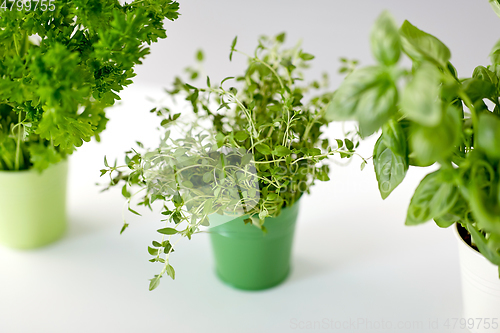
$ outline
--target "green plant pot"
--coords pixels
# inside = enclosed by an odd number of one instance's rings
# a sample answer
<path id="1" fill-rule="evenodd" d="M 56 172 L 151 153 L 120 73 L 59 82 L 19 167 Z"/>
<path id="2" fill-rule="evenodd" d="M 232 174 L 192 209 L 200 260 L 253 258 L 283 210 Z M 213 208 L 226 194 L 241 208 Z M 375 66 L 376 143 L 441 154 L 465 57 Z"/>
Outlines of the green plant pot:
<path id="1" fill-rule="evenodd" d="M 26 249 L 41 247 L 57 240 L 64 234 L 66 227 L 66 206 L 67 160 L 47 168 L 41 173 L 35 170 L 17 171 L 0 171 L 0 244 L 11 248 Z"/>
<path id="2" fill-rule="evenodd" d="M 210 229 L 211 240 L 215 256 L 217 274 L 222 281 L 238 289 L 251 290 L 257 290 L 269 288 L 277 285 L 284 281 L 290 272 L 290 263 L 293 238 L 299 207 L 297 203 L 291 207 L 284 208 L 279 216 L 275 218 L 266 218 L 265 225 L 268 231 L 265 235 L 260 229 L 243 221 L 247 217 L 240 217 Z M 217 220 L 224 217 L 220 215 L 214 214 L 210 216 L 210 221 L 217 224 Z"/>

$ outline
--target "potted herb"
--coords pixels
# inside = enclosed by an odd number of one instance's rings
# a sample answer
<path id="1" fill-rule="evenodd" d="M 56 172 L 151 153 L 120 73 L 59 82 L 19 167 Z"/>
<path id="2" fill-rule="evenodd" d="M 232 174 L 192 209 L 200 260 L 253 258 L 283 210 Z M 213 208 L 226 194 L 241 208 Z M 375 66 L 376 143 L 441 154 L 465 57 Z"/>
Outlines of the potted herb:
<path id="1" fill-rule="evenodd" d="M 105 128 L 107 120 L 104 109 L 119 99 L 117 93 L 132 82 L 133 69 L 149 52 L 148 44 L 166 37 L 163 20 L 177 18 L 178 3 L 171 0 L 143 0 L 121 5 L 118 0 L 61 1 L 4 1 L 0 9 L 0 209 L 0 243 L 15 248 L 32 248 L 47 244 L 59 238 L 65 230 L 65 200 L 67 165 L 66 159 L 75 149 L 93 137 L 99 140 L 99 135 Z"/>
<path id="2" fill-rule="evenodd" d="M 409 166 L 437 166 L 438 170 L 429 173 L 418 186 L 409 205 L 406 220 L 406 225 L 417 225 L 433 219 L 439 227 L 455 227 L 460 238 L 465 318 L 478 318 L 472 326 L 474 330 L 490 329 L 489 332 L 499 332 L 500 294 L 499 266 L 500 262 L 500 73 L 500 44 L 495 45 L 491 54 L 492 66 L 477 66 L 470 78 L 459 78 L 456 70 L 450 62 L 451 53 L 447 47 L 435 37 L 420 30 L 406 20 L 398 30 L 389 13 L 383 13 L 376 22 L 371 34 L 371 46 L 377 65 L 357 69 L 347 76 L 329 104 L 326 116 L 328 120 L 357 120 L 360 133 L 364 138 L 382 129 L 374 148 L 373 161 L 381 197 L 385 199 L 404 179 Z M 402 55 L 408 56 L 412 62 L 412 69 L 401 68 L 398 64 Z M 500 6 L 495 0 L 494 7 L 500 14 Z"/>
<path id="3" fill-rule="evenodd" d="M 208 77 L 205 88 L 198 88 L 177 78 L 169 95 L 188 100 L 188 110 L 182 114 L 167 108 L 156 108 L 151 110 L 163 118 L 161 124 L 167 130 L 158 147 L 141 153 L 134 150 L 127 153 L 125 167 L 107 166 L 101 172 L 111 177 L 110 186 L 122 185 L 122 194 L 128 199 L 130 211 L 137 213 L 130 205 L 133 192 L 142 194 L 139 204 L 152 208 L 153 202 L 158 202 L 163 226 L 158 229 L 159 236 L 148 249 L 152 257 L 151 262 L 163 263 L 163 270 L 150 281 L 150 290 L 156 288 L 164 274 L 176 277 L 169 258 L 180 239 L 203 231 L 207 227 L 212 240 L 218 276 L 227 283 L 237 288 L 254 290 L 272 287 L 283 281 L 289 273 L 292 242 L 301 197 L 317 181 L 329 181 L 327 157 L 336 154 L 349 159 L 353 154 L 354 139 L 336 140 L 333 146 L 323 134 L 327 122 L 324 117 L 324 109 L 332 94 L 328 92 L 315 92 L 324 88 L 325 84 L 315 81 L 309 84 L 303 83 L 303 71 L 314 57 L 302 51 L 299 45 L 289 49 L 283 46 L 285 35 L 281 34 L 273 38 L 261 37 L 254 55 L 248 55 L 248 66 L 242 75 L 226 78 L 218 85 L 213 85 Z M 236 53 L 244 54 L 235 48 L 236 37 L 232 44 L 230 58 Z M 194 79 L 200 74 L 191 68 L 189 72 Z M 198 59 L 203 60 L 203 53 L 199 52 Z M 139 186 L 139 191 L 131 190 L 135 185 Z"/>

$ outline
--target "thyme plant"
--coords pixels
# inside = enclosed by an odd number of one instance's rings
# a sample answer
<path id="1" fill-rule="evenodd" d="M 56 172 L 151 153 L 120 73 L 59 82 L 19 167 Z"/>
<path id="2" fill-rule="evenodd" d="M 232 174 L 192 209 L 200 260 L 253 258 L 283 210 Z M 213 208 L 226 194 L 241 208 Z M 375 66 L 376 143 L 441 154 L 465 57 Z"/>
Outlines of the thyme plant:
<path id="1" fill-rule="evenodd" d="M 161 126 L 166 130 L 157 149 L 132 150 L 126 153 L 125 166 L 107 165 L 100 173 L 111 176 L 110 186 L 121 186 L 123 195 L 128 199 L 130 211 L 140 214 L 130 206 L 134 193 L 142 195 L 139 204 L 151 208 L 155 201 L 161 202 L 162 228 L 158 229 L 159 237 L 148 249 L 152 257 L 150 261 L 163 263 L 163 269 L 150 282 L 150 290 L 156 289 L 164 273 L 175 278 L 175 272 L 169 258 L 178 240 L 203 231 L 202 226 L 210 226 L 210 215 L 215 213 L 230 215 L 245 216 L 245 223 L 266 231 L 265 218 L 279 216 L 282 208 L 294 205 L 304 192 L 308 194 L 315 181 L 329 181 L 327 157 L 336 154 L 345 159 L 353 156 L 358 136 L 354 133 L 348 138 L 331 143 L 323 134 L 328 122 L 325 118 L 325 108 L 331 97 L 331 92 L 325 92 L 327 80 L 304 83 L 303 71 L 314 57 L 302 50 L 299 44 L 291 48 L 284 47 L 285 33 L 272 38 L 261 37 L 254 53 L 250 56 L 236 48 L 236 37 L 231 46 L 230 59 L 237 54 L 247 57 L 249 65 L 241 75 L 226 78 L 216 85 L 207 77 L 205 86 L 201 88 L 177 78 L 168 93 L 173 99 L 183 98 L 188 102 L 190 114 L 175 113 L 169 108 L 157 108 L 150 110 L 162 118 Z M 197 71 L 191 67 L 188 71 L 192 79 L 200 76 Z M 198 52 L 197 59 L 203 61 L 203 52 Z M 135 185 L 140 189 L 133 191 Z M 129 225 L 125 223 L 123 230 Z"/>

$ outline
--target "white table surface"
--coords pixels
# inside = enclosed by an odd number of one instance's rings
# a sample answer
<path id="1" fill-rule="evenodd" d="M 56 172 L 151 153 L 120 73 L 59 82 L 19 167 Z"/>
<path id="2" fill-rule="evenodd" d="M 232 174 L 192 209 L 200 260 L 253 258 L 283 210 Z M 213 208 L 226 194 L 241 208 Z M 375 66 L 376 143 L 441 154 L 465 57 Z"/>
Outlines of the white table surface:
<path id="1" fill-rule="evenodd" d="M 160 97 L 158 86 L 167 84 L 186 66 L 191 64 L 195 50 L 202 46 L 207 56 L 207 71 L 214 82 L 234 73 L 245 61 L 236 57 L 232 64 L 227 63 L 229 46 L 234 36 L 238 35 L 238 46 L 251 53 L 258 35 L 287 31 L 290 43 L 303 37 L 305 50 L 316 55 L 311 78 L 319 77 L 321 70 L 328 70 L 336 86 L 342 77 L 335 75 L 341 56 L 360 59 L 364 65 L 373 63 L 369 48 L 368 34 L 375 17 L 384 9 L 389 9 L 400 24 L 405 19 L 441 38 L 452 50 L 454 63 L 462 76 L 469 75 L 476 64 L 488 64 L 487 54 L 498 38 L 500 20 L 492 12 L 486 0 L 406 0 L 313 0 L 257 0 L 250 2 L 227 0 L 181 1 L 181 16 L 177 22 L 168 23 L 168 39 L 153 46 L 152 53 L 137 71 L 136 85 L 122 92 L 123 103 L 109 110 L 110 121 L 101 144 L 93 142 L 84 145 L 71 157 L 68 201 L 69 229 L 62 241 L 35 251 L 16 251 L 0 247 L 0 333 L 187 332 L 250 333 L 285 332 L 462 332 L 459 328 L 445 327 L 446 319 L 461 318 L 461 294 L 456 239 L 451 229 L 441 229 L 431 223 L 416 227 L 404 227 L 407 204 L 425 170 L 411 169 L 403 185 L 384 201 L 379 197 L 372 165 L 359 172 L 359 159 L 347 167 L 333 166 L 330 174 L 331 182 L 318 184 L 302 201 L 294 243 L 293 269 L 288 279 L 279 287 L 259 292 L 238 291 L 225 285 L 215 277 L 210 245 L 206 233 L 180 243 L 171 259 L 176 269 L 176 281 L 164 279 L 157 290 L 148 292 L 148 280 L 162 267 L 148 262 L 147 248 L 160 225 L 158 215 L 145 213 L 143 218 L 125 214 L 131 226 L 120 236 L 124 200 L 117 189 L 99 194 L 99 171 L 103 166 L 104 154 L 112 161 L 139 140 L 151 147 L 157 142 L 156 119 L 146 111 L 152 105 L 145 101 L 145 95 Z M 368 157 L 374 140 L 370 139 L 363 147 L 363 155 Z M 340 137 L 338 125 L 327 130 L 330 136 Z"/>

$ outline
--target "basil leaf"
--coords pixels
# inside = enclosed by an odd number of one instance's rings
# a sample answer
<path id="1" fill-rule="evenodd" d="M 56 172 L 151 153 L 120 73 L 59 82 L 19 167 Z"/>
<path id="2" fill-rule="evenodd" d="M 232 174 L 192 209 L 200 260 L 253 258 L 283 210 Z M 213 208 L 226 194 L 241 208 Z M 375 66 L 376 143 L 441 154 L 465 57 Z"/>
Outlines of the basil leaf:
<path id="1" fill-rule="evenodd" d="M 496 86 L 490 82 L 477 78 L 470 78 L 462 81 L 462 88 L 471 100 L 473 102 L 481 100 L 484 98 L 495 99 L 494 95 L 496 92 Z M 488 76 L 487 79 L 491 79 Z"/>
<path id="2" fill-rule="evenodd" d="M 454 206 L 446 213 L 438 217 L 435 217 L 434 220 L 437 225 L 442 228 L 446 228 L 454 224 L 465 220 L 465 214 L 467 214 L 469 208 L 467 203 L 460 194 Z"/>
<path id="3" fill-rule="evenodd" d="M 412 198 L 407 212 L 406 225 L 415 225 L 420 224 L 441 216 L 448 212 L 455 204 L 459 196 L 458 188 L 452 183 L 445 180 L 442 174 L 442 170 L 439 170 L 427 175 L 418 186 Z"/>
<path id="4" fill-rule="evenodd" d="M 395 113 L 398 96 L 396 86 L 392 79 L 390 74 L 385 68 L 373 66 L 359 69 L 354 71 L 348 76 L 334 95 L 326 110 L 325 118 L 330 121 L 335 120 L 355 120 L 359 121 L 360 133 L 364 138 L 377 130 Z"/>
<path id="5" fill-rule="evenodd" d="M 372 29 L 370 38 L 371 44 L 371 49 L 374 56 L 381 64 L 388 66 L 396 64 L 398 62 L 401 52 L 401 42 L 397 27 L 391 15 L 385 10 L 377 19 Z"/>
<path id="6" fill-rule="evenodd" d="M 408 83 L 403 92 L 401 100 L 401 108 L 403 113 L 410 119 L 424 126 L 435 126 L 440 123 L 442 116 L 442 103 L 440 98 L 441 88 L 441 73 L 438 68 L 427 62 L 425 62 L 416 69 L 412 80 Z"/>
<path id="7" fill-rule="evenodd" d="M 382 135 L 375 144 L 374 151 L 374 166 L 379 189 L 381 196 L 383 199 L 387 198 L 390 194 L 402 181 L 405 177 L 408 169 L 408 163 L 406 158 L 400 155 L 394 154 L 392 150 L 385 145 L 384 135 Z"/>
<path id="8" fill-rule="evenodd" d="M 495 86 L 498 84 L 498 78 L 496 74 L 492 71 L 489 69 L 482 66 L 478 66 L 474 69 L 472 77 L 475 78 L 488 82 Z"/>
<path id="9" fill-rule="evenodd" d="M 492 8 L 497 15 L 498 16 L 500 17 L 500 2 L 497 0 L 489 0 L 489 2 Z"/>
<path id="10" fill-rule="evenodd" d="M 327 107 L 325 117 L 329 121 L 336 121 L 353 120 L 357 111 L 357 104 L 364 93 L 376 85 L 380 68 L 376 66 L 372 66 L 354 70 L 342 83 L 339 88 L 334 94 L 332 99 Z"/>
<path id="11" fill-rule="evenodd" d="M 487 155 L 493 158 L 500 159 L 500 118 L 496 115 L 490 112 L 484 112 L 479 115 L 477 135 L 476 142 L 476 147 L 482 151 Z"/>
<path id="12" fill-rule="evenodd" d="M 500 254 L 498 250 L 495 252 L 488 246 L 488 242 L 481 232 L 476 229 L 471 223 L 467 223 L 467 229 L 471 235 L 473 241 L 481 253 L 486 258 L 491 262 L 496 265 L 500 265 Z"/>
<path id="13" fill-rule="evenodd" d="M 398 93 L 395 85 L 388 77 L 380 78 L 377 86 L 367 92 L 361 99 L 358 105 L 359 111 L 357 118 L 359 125 L 359 129 L 361 137 L 366 137 L 377 131 L 396 111 L 396 105 L 398 98 Z"/>
<path id="14" fill-rule="evenodd" d="M 423 61 L 425 60 L 430 61 L 442 67 L 446 67 L 451 57 L 451 52 L 439 39 L 421 30 L 414 26 L 409 22 L 405 20 L 399 31 L 402 38 L 403 51 L 411 58 L 416 61 Z"/>
<path id="15" fill-rule="evenodd" d="M 419 165 L 429 165 L 435 162 L 441 161 L 451 156 L 460 137 L 460 132 L 461 126 L 459 113 L 462 112 L 450 104 L 446 110 L 445 117 L 440 125 L 432 127 L 428 127 L 415 124 L 411 125 L 411 134 L 409 138 L 411 151 L 410 156 L 416 160 Z"/>
<path id="16" fill-rule="evenodd" d="M 435 224 L 441 228 L 447 228 L 456 223 L 462 220 L 460 219 L 455 218 L 455 216 L 451 214 L 446 214 L 441 217 L 434 218 L 434 222 L 437 223 Z"/>
<path id="17" fill-rule="evenodd" d="M 498 64 L 500 63 L 500 39 L 493 47 L 490 53 L 490 59 L 493 65 Z"/>
<path id="18" fill-rule="evenodd" d="M 382 136 L 384 143 L 393 153 L 402 157 L 407 158 L 407 141 L 406 136 L 400 124 L 396 120 L 392 119 L 382 126 L 382 131 L 383 135 Z"/>
<path id="19" fill-rule="evenodd" d="M 471 174 L 467 188 L 469 192 L 469 204 L 473 215 L 479 229 L 489 232 L 500 233 L 500 212 L 499 193 L 498 189 L 499 185 L 498 180 L 495 179 L 496 175 L 494 170 L 485 160 L 478 160 L 480 161 L 473 164 Z"/>

